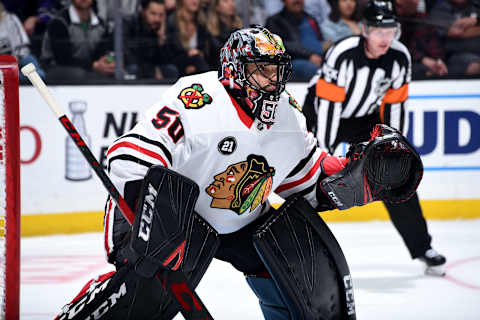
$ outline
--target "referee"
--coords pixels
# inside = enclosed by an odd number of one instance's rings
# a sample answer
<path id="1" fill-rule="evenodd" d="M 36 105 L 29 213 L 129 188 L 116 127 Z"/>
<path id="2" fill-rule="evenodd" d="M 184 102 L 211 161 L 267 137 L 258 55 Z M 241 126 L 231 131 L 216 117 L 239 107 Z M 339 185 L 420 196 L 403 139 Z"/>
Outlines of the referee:
<path id="1" fill-rule="evenodd" d="M 315 134 L 321 147 L 333 153 L 340 142 L 355 143 L 368 140 L 370 132 L 376 123 L 384 123 L 406 133 L 408 128 L 406 109 L 411 72 L 411 59 L 407 48 L 398 41 L 400 27 L 391 2 L 384 0 L 369 1 L 364 13 L 364 21 L 361 35 L 344 38 L 333 45 L 326 53 L 324 62 L 310 82 L 308 92 L 304 102 L 303 111 L 307 119 L 307 128 Z M 394 225 L 402 237 L 413 259 L 418 258 L 427 264 L 427 273 L 444 275 L 443 269 L 446 259 L 431 248 L 431 237 L 428 232 L 426 223 L 421 210 L 417 193 L 409 201 L 399 204 L 385 204 Z"/>

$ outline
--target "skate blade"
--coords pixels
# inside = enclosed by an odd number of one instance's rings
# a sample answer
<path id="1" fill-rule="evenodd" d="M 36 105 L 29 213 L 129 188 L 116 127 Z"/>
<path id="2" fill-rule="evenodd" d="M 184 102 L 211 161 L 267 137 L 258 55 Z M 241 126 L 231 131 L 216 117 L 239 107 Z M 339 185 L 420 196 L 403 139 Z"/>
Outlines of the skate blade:
<path id="1" fill-rule="evenodd" d="M 426 275 L 437 276 L 442 277 L 446 275 L 445 268 L 444 264 L 439 266 L 429 266 L 425 269 L 425 273 Z"/>

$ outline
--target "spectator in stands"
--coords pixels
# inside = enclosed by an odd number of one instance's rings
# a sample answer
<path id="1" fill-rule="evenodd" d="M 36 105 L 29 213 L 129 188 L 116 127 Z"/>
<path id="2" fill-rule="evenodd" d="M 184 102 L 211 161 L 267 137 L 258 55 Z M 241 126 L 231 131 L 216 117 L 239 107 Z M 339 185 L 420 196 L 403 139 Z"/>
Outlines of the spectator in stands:
<path id="1" fill-rule="evenodd" d="M 321 26 L 323 22 L 327 19 L 331 11 L 331 6 L 328 0 L 305 0 L 305 11 L 314 17 L 317 22 L 318 25 Z"/>
<path id="2" fill-rule="evenodd" d="M 170 79 L 175 80 L 178 76 L 178 70 L 171 62 L 175 56 L 172 48 L 170 48 L 167 42 L 166 23 L 166 8 L 163 0 L 143 0 L 141 4 L 141 11 L 136 15 L 124 19 L 123 27 L 124 35 L 125 64 L 127 72 L 135 75 L 137 79 L 148 78 L 154 78 L 159 80 L 166 79 Z"/>
<path id="3" fill-rule="evenodd" d="M 205 15 L 207 15 L 211 4 L 213 2 L 210 0 L 200 0 L 200 10 L 204 12 Z"/>
<path id="4" fill-rule="evenodd" d="M 38 23 L 46 22 L 50 17 L 49 11 L 61 4 L 57 1 L 53 0 L 38 0 L 34 1 L 20 0 L 2 0 L 5 6 L 6 10 L 16 15 L 23 23 L 26 33 L 30 36 L 32 35 Z"/>
<path id="5" fill-rule="evenodd" d="M 428 24 L 426 18 L 426 14 L 418 11 L 419 0 L 395 0 L 397 14 L 401 25 L 401 34 L 400 41 L 407 46 L 410 52 L 412 60 L 412 76 L 415 78 L 423 78 L 431 76 L 442 76 L 448 74 L 448 69 L 444 61 L 445 55 L 442 45 L 434 27 Z"/>
<path id="6" fill-rule="evenodd" d="M 167 15 L 168 18 L 172 12 L 173 14 L 176 10 L 176 0 L 166 0 L 164 2 L 165 4 Z"/>
<path id="7" fill-rule="evenodd" d="M 351 35 L 357 35 L 361 33 L 361 14 L 359 9 L 357 0 L 333 0 L 332 2 L 331 11 L 328 19 L 321 24 L 321 30 L 325 40 L 329 40 L 335 42 L 340 39 L 344 38 Z"/>
<path id="8" fill-rule="evenodd" d="M 265 3 L 265 9 L 266 13 L 268 16 L 272 16 L 278 14 L 283 8 L 284 7 L 283 0 L 266 0 Z"/>
<path id="9" fill-rule="evenodd" d="M 309 14 L 314 17 L 319 26 L 328 16 L 330 12 L 330 3 L 326 0 L 304 0 L 305 11 Z M 272 16 L 278 13 L 283 9 L 284 5 L 283 0 L 265 0 L 265 9 L 267 16 Z"/>
<path id="10" fill-rule="evenodd" d="M 480 25 L 479 21 L 480 11 L 480 6 L 474 4 L 476 0 L 444 0 L 436 3 L 429 15 L 429 22 L 436 26 L 437 31 L 444 41 L 444 47 L 446 51 L 446 58 L 449 74 L 458 75 L 466 74 L 467 75 L 476 75 L 480 74 Z"/>
<path id="11" fill-rule="evenodd" d="M 112 46 L 111 39 L 108 35 L 105 24 L 97 16 L 92 9 L 92 0 L 72 0 L 72 4 L 62 10 L 50 22 L 47 27 L 47 31 L 42 44 L 42 60 L 47 64 L 47 79 L 54 80 L 86 80 L 94 78 L 100 78 L 113 75 L 115 68 L 115 62 L 108 56 L 108 52 L 112 50 Z"/>
<path id="12" fill-rule="evenodd" d="M 247 1 L 243 0 L 236 0 L 237 13 L 241 18 L 244 26 L 249 26 L 253 24 L 261 25 L 265 25 L 266 20 L 269 15 L 266 10 L 266 4 L 272 2 L 272 0 L 251 0 Z"/>
<path id="13" fill-rule="evenodd" d="M 211 3 L 208 14 L 207 24 L 207 28 L 210 33 L 217 41 L 221 46 L 227 41 L 231 33 L 236 30 L 242 28 L 243 24 L 241 19 L 236 13 L 236 5 L 235 0 L 212 0 Z"/>
<path id="14" fill-rule="evenodd" d="M 0 54 L 14 56 L 17 60 L 20 68 L 29 63 L 33 63 L 36 67 L 39 74 L 42 78 L 45 78 L 45 73 L 40 66 L 35 56 L 31 52 L 29 39 L 18 17 L 14 14 L 7 11 L 1 1 L 0 3 Z M 19 74 L 21 83 L 27 82 L 27 78 L 22 74 Z"/>
<path id="15" fill-rule="evenodd" d="M 432 8 L 436 5 L 437 2 L 441 2 L 445 0 L 420 0 L 419 11 L 426 12 L 424 13 L 428 14 L 430 13 Z"/>
<path id="16" fill-rule="evenodd" d="M 109 26 L 109 30 L 113 30 L 114 26 L 115 16 L 115 12 L 118 8 L 119 13 L 123 16 L 134 16 L 138 14 L 140 5 L 138 0 L 101 0 L 97 2 L 97 8 L 98 16 Z"/>
<path id="17" fill-rule="evenodd" d="M 0 2 L 2 2 L 6 11 L 15 15 L 22 21 L 23 21 L 28 17 L 35 14 L 36 10 L 37 2 L 40 2 L 33 0 L 1 0 Z M 49 0 L 39 1 L 42 2 L 49 2 Z"/>
<path id="18" fill-rule="evenodd" d="M 200 0 L 177 0 L 177 4 L 176 12 L 170 15 L 167 20 L 167 33 L 169 37 L 168 41 L 176 53 L 175 63 L 181 76 L 208 71 L 210 69 L 216 69 L 218 52 L 217 53 L 218 46 L 206 27 L 206 18 L 204 14 L 200 9 Z"/>
<path id="19" fill-rule="evenodd" d="M 55 14 L 55 12 L 62 8 L 62 0 L 2 0 L 7 11 L 16 15 L 22 22 L 25 30 L 30 40 L 30 48 L 33 55 L 40 56 L 41 52 L 41 45 L 44 33 L 45 33 L 47 24 Z"/>
<path id="20" fill-rule="evenodd" d="M 328 45 L 323 39 L 322 34 L 318 25 L 313 17 L 304 11 L 304 0 L 284 0 L 284 8 L 277 14 L 267 19 L 266 27 L 272 32 L 279 35 L 282 38 L 288 53 L 292 56 L 293 76 L 293 80 L 306 80 L 311 78 L 321 64 L 322 60 L 321 56 Z"/>

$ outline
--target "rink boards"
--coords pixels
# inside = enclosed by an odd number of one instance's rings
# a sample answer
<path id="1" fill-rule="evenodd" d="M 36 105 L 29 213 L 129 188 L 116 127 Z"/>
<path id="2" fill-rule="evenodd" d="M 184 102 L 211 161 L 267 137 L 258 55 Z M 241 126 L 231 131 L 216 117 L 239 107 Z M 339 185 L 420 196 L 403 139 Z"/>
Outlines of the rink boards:
<path id="1" fill-rule="evenodd" d="M 425 167 L 424 178 L 418 190 L 426 217 L 430 219 L 480 218 L 480 192 L 479 188 L 480 174 L 480 80 L 445 80 L 441 81 L 420 81 L 411 83 L 409 109 L 410 128 L 407 135 L 421 154 Z M 102 230 L 103 210 L 106 194 L 100 182 L 79 156 L 63 129 L 33 88 L 23 85 L 20 89 L 22 223 L 22 235 L 29 235 L 55 233 L 69 233 Z M 136 86 L 111 85 L 107 86 L 59 86 L 51 87 L 52 92 L 87 141 L 94 155 L 103 163 L 105 150 L 112 141 L 133 126 L 143 111 L 157 101 L 168 86 L 162 85 Z M 328 221 L 356 221 L 389 218 L 381 203 L 375 203 L 368 206 L 340 212 L 333 211 L 323 215 Z M 286 87 L 301 106 L 307 87 L 307 83 L 293 83 Z M 343 153 L 347 146 L 340 146 L 336 153 Z M 278 198 L 273 198 L 273 202 L 279 202 Z"/>

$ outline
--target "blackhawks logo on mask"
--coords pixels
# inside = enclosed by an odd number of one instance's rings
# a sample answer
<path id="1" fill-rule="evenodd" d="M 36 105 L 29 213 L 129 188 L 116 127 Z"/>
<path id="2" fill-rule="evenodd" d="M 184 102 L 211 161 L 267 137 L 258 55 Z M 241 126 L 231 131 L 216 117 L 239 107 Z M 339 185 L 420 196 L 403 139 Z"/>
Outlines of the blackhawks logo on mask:
<path id="1" fill-rule="evenodd" d="M 269 166 L 266 160 L 263 156 L 255 155 L 249 155 L 246 161 L 239 162 L 228 166 L 226 170 L 214 176 L 214 181 L 204 190 L 213 198 L 210 206 L 211 208 L 229 209 L 240 215 L 244 213 L 249 209 L 253 211 L 261 204 L 265 203 L 271 191 L 275 172 L 274 168 Z"/>
<path id="2" fill-rule="evenodd" d="M 207 104 L 209 104 L 212 102 L 212 98 L 209 94 L 205 93 L 203 88 L 201 84 L 193 84 L 192 86 L 182 89 L 178 97 L 182 102 L 187 109 L 198 109 L 202 107 Z"/>

